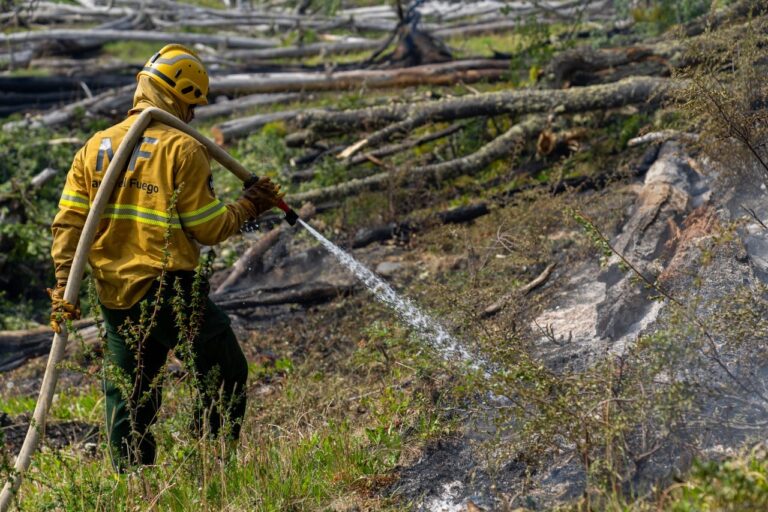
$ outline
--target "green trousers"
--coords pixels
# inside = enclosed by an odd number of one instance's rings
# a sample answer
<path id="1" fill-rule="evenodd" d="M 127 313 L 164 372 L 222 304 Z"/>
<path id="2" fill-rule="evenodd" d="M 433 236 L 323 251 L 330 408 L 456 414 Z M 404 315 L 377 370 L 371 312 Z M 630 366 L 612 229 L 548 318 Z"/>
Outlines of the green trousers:
<path id="1" fill-rule="evenodd" d="M 157 309 L 153 327 L 138 335 L 125 335 L 131 327 L 139 325 L 142 301 L 151 312 L 156 301 L 157 286 L 153 287 L 139 303 L 127 310 L 113 310 L 101 306 L 106 333 L 104 393 L 106 398 L 106 430 L 115 468 L 118 472 L 139 464 L 154 464 L 156 449 L 155 440 L 148 428 L 156 421 L 162 400 L 163 371 L 169 351 L 178 348 L 180 333 L 191 327 L 191 290 L 193 273 L 179 272 L 168 276 L 161 303 Z M 206 419 L 212 436 L 222 431 L 234 441 L 238 438 L 246 404 L 245 388 L 248 370 L 247 362 L 230 326 L 229 317 L 209 299 L 205 298 L 199 308 L 198 335 L 181 340 L 188 350 L 179 350 L 179 355 L 194 374 L 198 392 L 195 409 L 193 427 L 202 436 Z M 186 320 L 182 327 L 177 326 L 177 314 L 172 305 L 172 298 L 183 295 Z M 182 284 L 182 294 L 171 285 L 177 276 Z"/>

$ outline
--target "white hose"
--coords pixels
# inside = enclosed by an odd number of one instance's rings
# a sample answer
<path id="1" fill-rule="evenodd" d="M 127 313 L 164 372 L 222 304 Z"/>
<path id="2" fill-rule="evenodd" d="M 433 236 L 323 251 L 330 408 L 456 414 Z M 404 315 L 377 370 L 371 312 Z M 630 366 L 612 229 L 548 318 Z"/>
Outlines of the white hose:
<path id="1" fill-rule="evenodd" d="M 249 171 L 230 155 L 212 141 L 171 114 L 157 108 L 148 108 L 140 113 L 122 141 L 108 167 L 92 204 L 80 236 L 68 278 L 63 299 L 72 304 L 77 302 L 83 274 L 98 223 L 111 195 L 119 176 L 123 171 L 135 145 L 151 121 L 155 120 L 184 132 L 204 145 L 213 158 L 243 181 L 250 177 Z M 44 376 L 35 409 L 24 442 L 15 462 L 13 474 L 9 478 L 0 494 L 0 512 L 7 511 L 20 485 L 22 476 L 29 466 L 33 455 L 37 448 L 41 432 L 44 431 L 47 414 L 52 401 L 58 377 L 58 365 L 63 358 L 68 337 L 66 326 L 62 325 L 62 333 L 54 335 Z"/>

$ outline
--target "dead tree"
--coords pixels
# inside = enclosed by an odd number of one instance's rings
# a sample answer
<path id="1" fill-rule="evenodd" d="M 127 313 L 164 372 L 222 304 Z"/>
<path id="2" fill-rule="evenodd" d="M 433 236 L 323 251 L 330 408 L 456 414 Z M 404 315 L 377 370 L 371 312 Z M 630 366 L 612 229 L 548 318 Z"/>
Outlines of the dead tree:
<path id="1" fill-rule="evenodd" d="M 421 30 L 419 26 L 421 19 L 421 14 L 418 9 L 426 0 L 417 0 L 404 10 L 401 1 L 397 1 L 398 24 L 393 32 L 370 57 L 366 64 L 375 67 L 408 67 L 431 63 L 445 62 L 452 60 L 452 54 L 446 45 L 428 33 Z M 394 40 L 396 44 L 395 49 L 387 54 L 382 55 Z"/>

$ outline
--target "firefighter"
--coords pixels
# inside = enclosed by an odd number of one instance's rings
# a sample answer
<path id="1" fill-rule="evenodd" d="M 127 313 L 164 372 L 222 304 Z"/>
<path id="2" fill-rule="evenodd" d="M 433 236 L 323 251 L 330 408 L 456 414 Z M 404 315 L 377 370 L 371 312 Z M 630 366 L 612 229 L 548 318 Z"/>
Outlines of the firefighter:
<path id="1" fill-rule="evenodd" d="M 119 472 L 140 464 L 154 464 L 157 448 L 149 427 L 155 422 L 162 399 L 162 373 L 168 353 L 182 340 L 189 346 L 200 397 L 195 423 L 202 433 L 205 419 L 212 434 L 222 433 L 237 441 L 246 405 L 247 362 L 231 328 L 228 316 L 207 297 L 207 282 L 202 282 L 202 295 L 194 292 L 201 245 L 214 245 L 239 232 L 241 225 L 277 205 L 284 194 L 266 177 L 249 186 L 238 201 L 227 205 L 215 196 L 208 153 L 202 144 L 180 131 L 153 121 L 139 140 L 101 218 L 89 258 L 106 332 L 105 363 L 106 432 L 114 466 Z M 189 123 L 193 119 L 195 106 L 207 104 L 208 76 L 197 54 L 184 46 L 171 43 L 152 56 L 137 76 L 133 107 L 124 121 L 92 136 L 74 157 L 52 226 L 56 287 L 49 291 L 52 301 L 51 327 L 60 333 L 60 322 L 80 317 L 79 307 L 63 300 L 65 286 L 83 225 L 108 164 L 139 113 L 145 108 L 158 107 Z M 176 322 L 180 312 L 187 319 L 199 318 L 198 324 L 181 330 Z M 194 296 L 201 297 L 198 308 L 193 312 Z M 171 301 L 181 295 L 183 306 Z"/>

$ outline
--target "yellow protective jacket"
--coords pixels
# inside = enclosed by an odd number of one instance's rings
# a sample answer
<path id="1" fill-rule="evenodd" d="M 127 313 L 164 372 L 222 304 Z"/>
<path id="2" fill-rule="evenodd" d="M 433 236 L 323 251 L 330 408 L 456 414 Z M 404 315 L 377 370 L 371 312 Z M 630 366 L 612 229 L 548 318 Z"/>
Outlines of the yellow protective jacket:
<path id="1" fill-rule="evenodd" d="M 145 295 L 154 280 L 162 271 L 164 260 L 168 271 L 193 270 L 199 262 L 199 244 L 214 245 L 236 233 L 244 222 L 258 213 L 249 201 L 242 199 L 232 204 L 225 204 L 215 197 L 207 149 L 185 133 L 153 121 L 134 148 L 126 169 L 119 179 L 98 227 L 89 258 L 100 302 L 109 309 L 128 309 Z M 59 204 L 59 211 L 52 224 L 53 240 L 52 253 L 57 281 L 67 280 L 80 233 L 105 171 L 111 158 L 137 116 L 130 115 L 124 121 L 94 135 L 76 155 L 66 180 Z M 141 80 L 135 106 L 129 114 L 135 114 L 147 106 L 156 106 L 180 116 L 181 112 L 150 94 L 140 94 L 141 87 L 151 87 L 148 80 Z M 168 257 L 163 256 L 167 246 Z"/>

